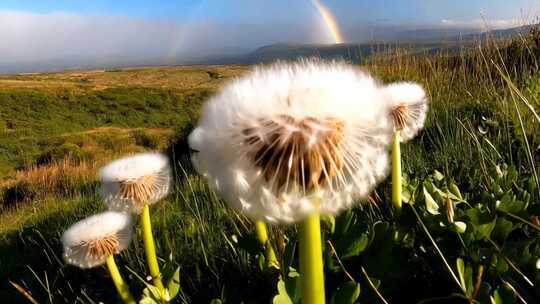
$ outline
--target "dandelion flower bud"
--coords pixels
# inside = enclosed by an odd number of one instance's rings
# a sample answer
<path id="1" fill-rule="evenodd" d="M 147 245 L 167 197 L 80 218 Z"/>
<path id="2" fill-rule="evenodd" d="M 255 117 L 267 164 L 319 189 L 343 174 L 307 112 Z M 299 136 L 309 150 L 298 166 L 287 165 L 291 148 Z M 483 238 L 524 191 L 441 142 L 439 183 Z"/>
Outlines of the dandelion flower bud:
<path id="1" fill-rule="evenodd" d="M 103 197 L 110 210 L 121 211 L 129 211 L 135 213 L 140 213 L 145 204 L 151 205 L 157 202 L 167 195 L 169 189 L 171 177 L 171 172 L 168 160 L 164 155 L 157 153 L 149 153 L 147 154 L 141 154 L 117 160 L 102 168 L 100 174 L 102 184 L 101 191 Z"/>
<path id="2" fill-rule="evenodd" d="M 425 121 L 428 107 L 425 93 L 422 87 L 414 83 L 401 82 L 388 85 L 384 89 L 386 93 L 388 106 L 390 107 L 391 117 L 394 123 L 394 129 L 400 132 L 401 141 L 405 142 L 415 137 L 419 131 L 423 128 Z"/>
<path id="3" fill-rule="evenodd" d="M 62 242 L 64 250 L 64 258 L 67 263 L 83 268 L 90 268 L 98 266 L 106 262 L 108 256 L 117 254 L 128 247 L 132 237 L 132 232 L 131 217 L 124 213 L 108 211 L 87 218 L 71 226 L 62 236 Z"/>
<path id="4" fill-rule="evenodd" d="M 259 68 L 248 75 L 225 86 L 221 92 L 205 104 L 199 124 L 189 137 L 190 148 L 195 152 L 192 159 L 197 170 L 208 178 L 210 182 L 224 197 L 229 204 L 253 218 L 274 222 L 297 222 L 317 208 L 313 203 L 313 197 L 320 198 L 320 212 L 333 214 L 350 207 L 360 199 L 365 199 L 377 184 L 387 174 L 388 150 L 393 128 L 384 99 L 384 93 L 370 76 L 351 66 L 340 63 L 305 60 L 290 64 L 278 63 L 265 68 Z"/>

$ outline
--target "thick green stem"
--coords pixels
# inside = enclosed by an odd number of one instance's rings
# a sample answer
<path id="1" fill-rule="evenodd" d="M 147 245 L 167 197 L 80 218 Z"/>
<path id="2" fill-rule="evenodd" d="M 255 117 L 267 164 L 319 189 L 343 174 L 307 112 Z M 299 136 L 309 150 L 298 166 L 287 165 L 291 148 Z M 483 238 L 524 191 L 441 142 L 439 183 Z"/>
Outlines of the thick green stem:
<path id="1" fill-rule="evenodd" d="M 155 245 L 152 233 L 152 230 L 150 218 L 149 206 L 146 204 L 143 209 L 141 215 L 141 220 L 143 239 L 146 254 L 147 262 L 152 279 L 155 286 L 160 290 L 160 294 L 163 295 L 165 294 L 164 286 L 161 280 L 161 275 L 157 259 Z"/>
<path id="2" fill-rule="evenodd" d="M 279 264 L 276 257 L 274 250 L 269 240 L 268 235 L 266 224 L 262 221 L 260 220 L 256 220 L 255 223 L 255 228 L 257 237 L 260 243 L 264 246 L 265 250 L 265 255 L 268 267 L 269 266 L 274 266 L 279 267 Z"/>
<path id="3" fill-rule="evenodd" d="M 317 211 L 306 218 L 300 225 L 299 231 L 300 255 L 301 286 L 302 292 L 302 303 L 309 304 L 325 304 L 324 278 L 322 252 L 320 220 L 319 212 Z"/>
<path id="4" fill-rule="evenodd" d="M 400 211 L 402 207 L 402 174 L 401 165 L 400 142 L 400 131 L 396 131 L 393 138 L 392 153 L 392 202 L 396 210 Z"/>
<path id="5" fill-rule="evenodd" d="M 114 260 L 114 255 L 109 255 L 106 261 L 112 279 L 120 296 L 125 303 L 130 304 L 136 304 L 136 302 L 131 294 L 128 286 L 123 279 Z"/>

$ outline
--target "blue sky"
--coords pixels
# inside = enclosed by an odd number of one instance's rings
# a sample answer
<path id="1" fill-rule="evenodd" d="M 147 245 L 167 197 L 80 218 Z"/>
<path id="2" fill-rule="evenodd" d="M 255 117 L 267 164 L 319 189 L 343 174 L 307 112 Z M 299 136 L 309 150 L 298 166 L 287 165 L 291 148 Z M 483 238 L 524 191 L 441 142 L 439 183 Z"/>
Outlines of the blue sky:
<path id="1" fill-rule="evenodd" d="M 122 0 L 33 0 L 1 0 L 0 5 L 0 10 L 15 10 L 42 14 L 61 11 L 84 15 L 124 16 L 165 19 L 206 19 L 235 22 L 263 23 L 278 19 L 280 22 L 299 23 L 310 8 L 309 0 L 176 0 L 151 1 L 135 0 L 130 1 Z M 450 1 L 434 0 L 328 0 L 324 2 L 344 24 L 358 20 L 374 22 L 378 21 L 391 22 L 435 22 L 442 19 L 466 20 L 479 18 L 481 12 L 485 13 L 488 18 L 499 19 L 521 18 L 521 10 L 527 13 L 536 12 L 539 6 L 539 0 L 454 0 Z"/>
<path id="2" fill-rule="evenodd" d="M 22 66 L 32 69 L 35 64 L 47 63 L 47 67 L 69 62 L 83 65 L 129 63 L 155 63 L 184 62 L 249 53 L 259 47 L 275 43 L 333 43 L 334 39 L 311 0 L 174 0 L 153 1 L 133 0 L 0 0 L 0 70 L 18 70 Z M 346 42 L 364 42 L 383 39 L 393 39 L 398 32 L 422 29 L 483 30 L 487 27 L 492 29 L 513 27 L 531 22 L 535 16 L 540 15 L 540 0 L 321 0 L 334 14 Z"/>

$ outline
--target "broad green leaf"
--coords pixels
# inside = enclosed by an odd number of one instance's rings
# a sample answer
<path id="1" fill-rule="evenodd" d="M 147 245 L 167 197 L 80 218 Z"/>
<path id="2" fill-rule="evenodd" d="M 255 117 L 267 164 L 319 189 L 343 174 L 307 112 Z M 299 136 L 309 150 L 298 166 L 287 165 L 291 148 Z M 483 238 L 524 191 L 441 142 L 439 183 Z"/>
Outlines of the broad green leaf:
<path id="1" fill-rule="evenodd" d="M 147 285 L 146 289 L 148 289 L 150 293 L 150 294 L 154 299 L 159 300 L 161 299 L 161 294 L 159 288 L 153 285 L 147 284 L 146 287 Z"/>
<path id="2" fill-rule="evenodd" d="M 463 200 L 463 197 L 459 189 L 455 183 L 451 183 L 449 187 L 450 192 L 456 196 L 459 200 Z"/>
<path id="3" fill-rule="evenodd" d="M 352 234 L 348 235 L 341 239 L 339 241 L 337 245 L 339 252 L 341 258 L 347 258 L 359 255 L 359 254 L 365 250 L 368 244 L 369 240 L 368 236 L 365 232 L 361 234 Z"/>
<path id="4" fill-rule="evenodd" d="M 287 293 L 289 297 L 292 301 L 294 303 L 300 303 L 301 297 L 301 285 L 300 274 L 293 269 L 293 270 L 289 271 L 287 278 L 285 280 L 285 285 Z"/>
<path id="5" fill-rule="evenodd" d="M 513 223 L 503 217 L 499 217 L 496 222 L 495 229 L 494 227 L 493 234 L 493 239 L 495 239 L 499 241 L 504 242 L 509 234 L 515 229 Z"/>
<path id="6" fill-rule="evenodd" d="M 411 193 L 408 188 L 409 187 L 404 187 L 402 191 L 402 202 L 409 204 L 415 203 L 411 201 L 412 197 Z"/>
<path id="7" fill-rule="evenodd" d="M 443 198 L 448 198 L 454 201 L 458 201 L 459 202 L 463 200 L 459 198 L 459 197 L 448 191 L 444 191 L 440 189 L 436 188 L 434 189 L 435 193 L 439 195 Z"/>
<path id="8" fill-rule="evenodd" d="M 444 175 L 440 172 L 438 170 L 434 170 L 433 176 L 435 180 L 440 181 L 443 179 L 444 179 Z"/>
<path id="9" fill-rule="evenodd" d="M 495 304 L 515 304 L 516 302 L 516 298 L 514 294 L 510 289 L 503 287 L 498 287 L 494 292 L 492 297 L 491 298 L 491 302 Z"/>
<path id="10" fill-rule="evenodd" d="M 516 214 L 522 211 L 527 207 L 525 203 L 520 201 L 516 200 L 511 193 L 507 193 L 501 198 L 500 203 L 497 204 L 497 209 L 503 211 L 511 213 Z"/>
<path id="11" fill-rule="evenodd" d="M 222 303 L 221 299 L 214 299 L 210 301 L 210 304 L 222 304 L 223 302 Z"/>
<path id="12" fill-rule="evenodd" d="M 277 285 L 278 293 L 273 299 L 273 304 L 294 304 L 293 302 L 287 293 L 286 287 L 284 281 L 280 279 Z"/>
<path id="13" fill-rule="evenodd" d="M 490 237 L 491 233 L 493 230 L 495 226 L 495 220 L 492 221 L 492 222 L 485 224 L 475 226 L 478 232 L 483 238 L 487 238 Z"/>
<path id="14" fill-rule="evenodd" d="M 169 300 L 174 299 L 177 295 L 180 289 L 180 267 L 177 267 L 177 268 L 172 276 L 169 280 L 167 284 L 167 288 L 169 293 Z"/>
<path id="15" fill-rule="evenodd" d="M 146 296 L 142 298 L 139 302 L 139 304 L 158 304 L 158 302 L 157 302 L 153 299 L 150 297 L 146 297 Z"/>
<path id="16" fill-rule="evenodd" d="M 340 287 L 333 295 L 330 304 L 354 304 L 358 298 L 361 292 L 359 283 L 350 281 Z"/>
<path id="17" fill-rule="evenodd" d="M 426 208 L 429 213 L 433 215 L 437 215 L 440 214 L 438 205 L 433 198 L 426 189 L 427 188 L 423 187 L 423 192 L 425 200 Z"/>
<path id="18" fill-rule="evenodd" d="M 336 223 L 335 231 L 337 235 L 342 235 L 347 233 L 350 227 L 354 217 L 354 215 L 353 211 L 349 210 L 347 210 L 341 214 L 335 219 Z"/>

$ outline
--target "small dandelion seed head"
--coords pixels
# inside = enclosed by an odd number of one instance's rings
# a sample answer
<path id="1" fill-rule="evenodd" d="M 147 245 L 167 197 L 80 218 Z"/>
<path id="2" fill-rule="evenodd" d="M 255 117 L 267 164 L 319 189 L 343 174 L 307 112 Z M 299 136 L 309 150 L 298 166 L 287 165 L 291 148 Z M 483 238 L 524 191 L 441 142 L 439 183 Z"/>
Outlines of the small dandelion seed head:
<path id="1" fill-rule="evenodd" d="M 128 211 L 136 213 L 140 213 L 145 204 L 154 204 L 160 200 L 168 194 L 171 177 L 170 167 L 167 159 L 164 155 L 156 153 L 149 153 L 147 154 L 140 154 L 115 161 L 106 166 L 101 169 L 100 173 L 102 185 L 101 192 L 104 199 L 110 210 L 121 211 Z"/>
<path id="2" fill-rule="evenodd" d="M 334 214 L 353 205 L 366 197 L 387 174 L 387 156 L 393 130 L 393 123 L 388 114 L 384 91 L 372 77 L 345 63 L 304 60 L 296 63 L 279 63 L 257 69 L 246 76 L 226 85 L 219 94 L 210 99 L 205 105 L 198 125 L 189 137 L 189 144 L 194 153 L 193 160 L 198 171 L 208 178 L 229 204 L 253 218 L 274 222 L 297 222 L 317 208 L 313 203 L 315 198 L 321 201 L 320 212 Z"/>
<path id="3" fill-rule="evenodd" d="M 400 83 L 391 84 L 385 87 L 386 97 L 390 113 L 390 115 L 394 125 L 394 130 L 400 131 L 401 140 L 405 142 L 415 137 L 419 131 L 423 128 L 425 121 L 428 108 L 425 93 L 422 87 L 413 83 L 404 82 Z"/>
<path id="4" fill-rule="evenodd" d="M 67 263 L 83 268 L 91 268 L 104 264 L 108 256 L 117 254 L 128 246 L 131 241 L 132 233 L 131 216 L 127 214 L 118 212 L 108 211 L 87 218 L 75 224 L 65 231 L 62 237 L 62 241 L 64 252 L 64 258 Z"/>

